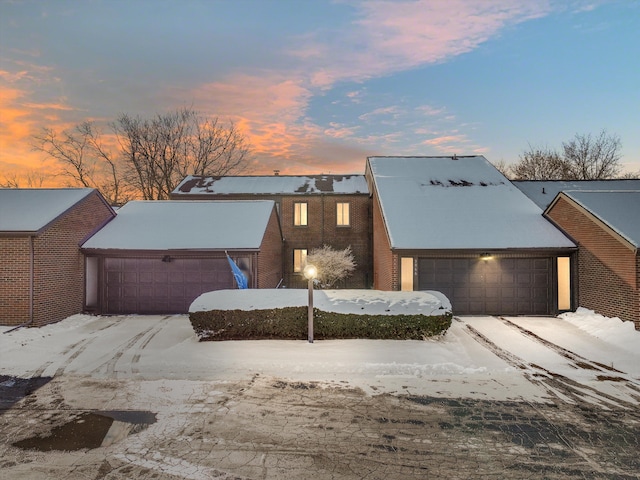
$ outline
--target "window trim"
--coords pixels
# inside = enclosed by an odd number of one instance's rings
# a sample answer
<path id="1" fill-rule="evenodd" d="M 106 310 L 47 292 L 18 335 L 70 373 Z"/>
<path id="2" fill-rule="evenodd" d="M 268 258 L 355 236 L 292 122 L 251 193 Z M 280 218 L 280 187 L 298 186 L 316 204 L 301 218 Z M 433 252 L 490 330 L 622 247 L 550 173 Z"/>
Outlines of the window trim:
<path id="1" fill-rule="evenodd" d="M 304 227 L 308 226 L 308 202 L 294 202 L 293 221 L 293 225 L 297 227 Z"/>
<path id="2" fill-rule="evenodd" d="M 350 202 L 336 202 L 336 227 L 351 227 L 350 218 Z M 346 218 L 347 220 L 345 224 L 344 220 L 345 214 L 344 209 L 346 205 Z M 342 206 L 342 211 L 340 210 Z"/>
<path id="3" fill-rule="evenodd" d="M 301 273 L 306 265 L 306 261 L 308 254 L 308 249 L 304 248 L 293 248 L 293 273 Z M 300 255 L 300 258 L 297 256 Z"/>

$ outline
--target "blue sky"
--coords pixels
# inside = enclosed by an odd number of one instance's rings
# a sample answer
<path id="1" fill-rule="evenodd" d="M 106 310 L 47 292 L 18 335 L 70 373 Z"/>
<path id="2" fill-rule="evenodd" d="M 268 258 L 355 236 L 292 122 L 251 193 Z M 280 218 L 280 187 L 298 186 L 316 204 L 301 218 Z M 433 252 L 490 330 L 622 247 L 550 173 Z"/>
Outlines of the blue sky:
<path id="1" fill-rule="evenodd" d="M 624 168 L 632 172 L 640 169 L 640 1 L 413 0 L 409 1 L 311 0 L 161 1 L 6 1 L 0 3 L 0 172 L 55 171 L 57 166 L 31 150 L 30 137 L 43 127 L 66 129 L 88 118 L 104 126 L 122 113 L 147 116 L 190 105 L 204 114 L 234 121 L 254 146 L 253 169 L 257 173 L 363 173 L 366 155 L 398 155 L 483 154 L 492 162 L 515 163 L 528 145 L 557 147 L 577 134 L 607 132 L 621 136 Z"/>

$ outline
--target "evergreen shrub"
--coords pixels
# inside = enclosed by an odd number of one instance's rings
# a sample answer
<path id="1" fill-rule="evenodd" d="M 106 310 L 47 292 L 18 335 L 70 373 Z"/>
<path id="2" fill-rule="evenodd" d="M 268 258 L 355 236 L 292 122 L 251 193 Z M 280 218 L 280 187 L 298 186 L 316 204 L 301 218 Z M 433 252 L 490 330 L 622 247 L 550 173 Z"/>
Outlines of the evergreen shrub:
<path id="1" fill-rule="evenodd" d="M 307 307 L 300 306 L 273 309 L 255 310 L 213 310 L 190 313 L 190 320 L 196 334 L 201 341 L 275 339 L 301 340 L 307 338 L 308 312 Z M 419 340 L 444 333 L 451 325 L 452 313 L 444 311 L 442 315 L 427 316 L 419 314 L 411 315 L 365 315 L 336 313 L 314 309 L 314 338 L 319 340 L 326 339 L 394 339 L 398 340 L 415 339 Z"/>

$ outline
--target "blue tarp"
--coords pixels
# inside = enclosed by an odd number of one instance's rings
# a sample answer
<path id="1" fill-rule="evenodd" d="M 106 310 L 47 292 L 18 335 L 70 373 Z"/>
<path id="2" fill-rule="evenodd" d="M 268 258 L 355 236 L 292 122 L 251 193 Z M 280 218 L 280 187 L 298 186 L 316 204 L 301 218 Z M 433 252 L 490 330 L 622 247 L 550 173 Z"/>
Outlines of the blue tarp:
<path id="1" fill-rule="evenodd" d="M 237 285 L 238 289 L 247 289 L 248 285 L 247 278 L 230 256 L 227 253 L 227 258 L 233 273 L 234 279 Z"/>

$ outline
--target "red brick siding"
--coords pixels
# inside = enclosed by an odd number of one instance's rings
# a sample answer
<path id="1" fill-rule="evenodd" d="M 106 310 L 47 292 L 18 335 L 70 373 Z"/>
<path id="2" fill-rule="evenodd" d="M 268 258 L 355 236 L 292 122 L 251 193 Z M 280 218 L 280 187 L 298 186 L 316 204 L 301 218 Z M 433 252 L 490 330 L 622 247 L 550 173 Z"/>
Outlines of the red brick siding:
<path id="1" fill-rule="evenodd" d="M 635 320 L 635 328 L 640 331 L 640 251 L 636 255 L 636 284 L 639 288 L 636 288 L 636 306 L 638 314 Z"/>
<path id="2" fill-rule="evenodd" d="M 282 254 L 283 244 L 277 215 L 274 208 L 270 217 L 258 255 L 257 276 L 258 274 L 257 285 L 258 288 L 276 288 L 282 277 Z"/>
<path id="3" fill-rule="evenodd" d="M 29 321 L 29 300 L 30 258 L 30 239 L 26 237 L 2 237 L 0 241 L 0 325 L 17 325 Z"/>
<path id="4" fill-rule="evenodd" d="M 371 256 L 370 225 L 369 221 L 370 201 L 368 195 L 311 195 L 305 196 L 282 196 L 280 212 L 282 228 L 285 239 L 284 267 L 287 286 L 294 288 L 305 288 L 306 282 L 299 273 L 293 273 L 293 249 L 306 249 L 310 251 L 325 244 L 339 250 L 351 247 L 356 265 L 356 272 L 338 287 L 353 288 L 366 288 L 370 286 Z M 294 205 L 298 202 L 308 202 L 308 226 L 294 226 Z M 336 226 L 337 203 L 350 203 L 350 226 Z"/>
<path id="5" fill-rule="evenodd" d="M 42 233 L 34 239 L 34 262 L 33 325 L 38 326 L 58 321 L 83 310 L 85 281 L 84 270 L 84 258 L 79 248 L 80 242 L 107 220 L 113 214 L 95 191 L 53 223 Z M 20 253 L 25 265 L 14 274 L 15 281 L 22 285 L 21 304 L 14 305 L 16 312 L 8 320 L 4 318 L 0 322 L 14 325 L 29 322 L 29 261 L 28 254 Z M 29 241 L 25 238 L 7 239 L 22 244 Z M 6 293 L 2 290 L 0 297 L 4 298 Z"/>
<path id="6" fill-rule="evenodd" d="M 387 235 L 381 210 L 377 199 L 374 195 L 373 204 L 373 273 L 374 279 L 373 288 L 378 290 L 389 291 L 394 291 L 399 290 L 398 271 L 398 262 L 397 255 L 392 253 L 390 244 Z"/>
<path id="7" fill-rule="evenodd" d="M 569 201 L 561 197 L 549 211 L 548 216 L 577 242 L 579 247 L 578 262 L 578 302 L 580 306 L 592 309 L 601 314 L 608 316 L 616 316 L 624 320 L 636 321 L 636 326 L 640 320 L 640 307 L 638 297 L 639 276 L 637 255 L 618 240 L 610 231 Z"/>

